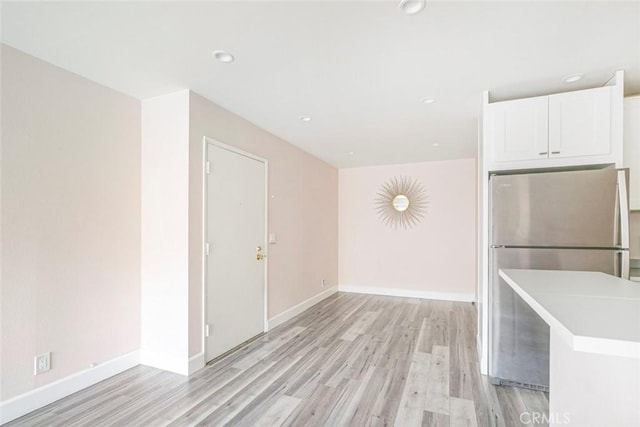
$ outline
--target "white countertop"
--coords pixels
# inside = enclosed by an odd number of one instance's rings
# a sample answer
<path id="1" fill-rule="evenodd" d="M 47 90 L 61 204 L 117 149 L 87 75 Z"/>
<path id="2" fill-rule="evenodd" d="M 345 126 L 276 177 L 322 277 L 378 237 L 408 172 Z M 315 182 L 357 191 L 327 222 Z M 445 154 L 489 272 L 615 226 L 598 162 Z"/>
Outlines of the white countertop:
<path id="1" fill-rule="evenodd" d="M 562 337 L 573 350 L 594 353 L 636 358 L 640 359 L 640 284 L 598 272 L 501 269 L 499 274 L 515 291 L 518 295 L 534 309 L 542 319 Z"/>

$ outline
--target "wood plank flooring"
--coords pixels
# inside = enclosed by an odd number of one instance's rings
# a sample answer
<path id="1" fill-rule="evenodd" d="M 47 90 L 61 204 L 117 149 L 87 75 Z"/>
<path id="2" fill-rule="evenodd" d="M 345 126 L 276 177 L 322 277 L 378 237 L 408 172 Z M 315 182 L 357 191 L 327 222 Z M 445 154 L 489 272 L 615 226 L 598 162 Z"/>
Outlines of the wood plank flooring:
<path id="1" fill-rule="evenodd" d="M 480 373 L 476 353 L 476 313 L 474 305 L 463 303 L 340 293 L 325 300 L 293 319 L 188 378 L 148 367 L 138 366 L 14 421 L 8 426 L 189 426 L 194 425 L 231 426 L 521 426 L 520 415 L 523 411 L 548 413 L 548 399 L 545 393 L 506 387 L 495 387 Z"/>

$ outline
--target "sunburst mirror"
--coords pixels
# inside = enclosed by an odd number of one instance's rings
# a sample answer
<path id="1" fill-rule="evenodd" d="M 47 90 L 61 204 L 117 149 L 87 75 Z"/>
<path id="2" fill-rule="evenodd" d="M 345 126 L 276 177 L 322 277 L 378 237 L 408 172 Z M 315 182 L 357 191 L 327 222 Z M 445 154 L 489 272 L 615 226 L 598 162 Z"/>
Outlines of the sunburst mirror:
<path id="1" fill-rule="evenodd" d="M 428 202 L 428 196 L 422 185 L 414 178 L 402 177 L 394 177 L 385 182 L 378 191 L 375 202 L 376 211 L 380 218 L 387 226 L 395 228 L 402 227 L 406 229 L 410 228 L 419 223 L 426 213 Z"/>

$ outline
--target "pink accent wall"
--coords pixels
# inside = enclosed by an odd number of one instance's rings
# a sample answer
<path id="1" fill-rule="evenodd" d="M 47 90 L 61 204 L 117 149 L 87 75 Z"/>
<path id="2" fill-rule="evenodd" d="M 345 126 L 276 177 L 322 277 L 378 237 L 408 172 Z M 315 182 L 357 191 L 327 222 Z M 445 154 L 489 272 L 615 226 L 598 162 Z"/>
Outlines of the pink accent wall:
<path id="1" fill-rule="evenodd" d="M 338 245 L 338 170 L 334 167 L 271 134 L 248 121 L 200 96 L 191 91 L 189 109 L 190 113 L 189 220 L 189 355 L 193 356 L 201 351 L 202 299 L 202 187 L 203 137 L 207 136 L 224 143 L 267 159 L 269 163 L 269 184 L 268 229 L 277 235 L 277 244 L 268 244 L 268 315 L 269 319 L 337 284 L 338 280 L 338 257 L 336 252 Z M 321 279 L 327 279 L 326 288 L 321 286 Z"/>
<path id="2" fill-rule="evenodd" d="M 91 363 L 101 363 L 139 349 L 140 342 L 140 102 L 2 44 L 1 100 L 2 104 L 1 189 L 1 263 L 1 399 L 5 400 L 88 368 Z M 52 351 L 52 370 L 37 376 L 33 376 L 33 359 L 36 354 Z"/>
<path id="3" fill-rule="evenodd" d="M 475 295 L 476 273 L 476 159 L 457 160 L 346 169 L 341 169 L 339 177 L 339 281 L 341 286 L 402 290 L 434 293 L 467 299 Z M 427 193 L 429 203 L 426 214 L 421 223 L 407 230 L 390 228 L 379 219 L 374 207 L 377 192 L 387 179 L 401 176 L 413 177 L 421 182 Z"/>

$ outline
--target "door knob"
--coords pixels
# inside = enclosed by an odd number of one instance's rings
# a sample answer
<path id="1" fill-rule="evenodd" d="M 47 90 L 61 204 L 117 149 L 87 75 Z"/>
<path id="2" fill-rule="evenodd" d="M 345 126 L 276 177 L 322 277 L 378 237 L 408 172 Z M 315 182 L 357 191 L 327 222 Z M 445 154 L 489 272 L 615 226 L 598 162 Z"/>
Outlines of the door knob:
<path id="1" fill-rule="evenodd" d="M 256 249 L 257 253 L 258 252 L 262 251 L 262 248 L 259 244 Z"/>
<path id="2" fill-rule="evenodd" d="M 258 253 L 257 255 L 256 253 L 256 258 L 258 261 L 262 260 L 268 256 L 266 254 L 262 254 Z"/>

